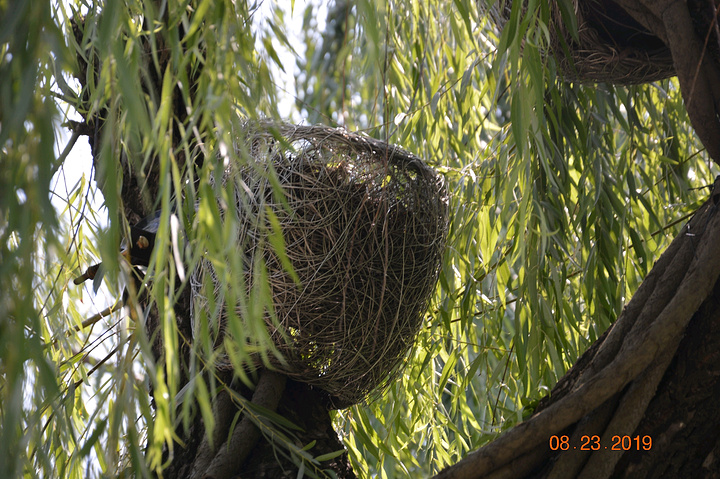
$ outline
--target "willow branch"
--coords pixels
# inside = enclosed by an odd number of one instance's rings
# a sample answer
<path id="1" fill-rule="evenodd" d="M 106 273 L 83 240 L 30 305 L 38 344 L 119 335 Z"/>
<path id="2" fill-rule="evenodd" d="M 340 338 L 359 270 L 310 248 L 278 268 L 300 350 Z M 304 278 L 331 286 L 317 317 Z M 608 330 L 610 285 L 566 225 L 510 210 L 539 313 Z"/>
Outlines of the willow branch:
<path id="1" fill-rule="evenodd" d="M 492 443 L 473 453 L 455 465 L 436 475 L 438 479 L 477 477 L 482 474 L 487 474 L 520 456 L 546 440 L 553 433 L 563 430 L 596 408 L 631 382 L 661 355 L 674 351 L 673 346 L 682 333 L 693 314 L 708 295 L 716 281 L 720 270 L 720 242 L 716 241 L 720 234 L 720 215 L 714 214 L 717 208 L 711 207 L 707 215 L 708 223 L 703 235 L 706 240 L 701 241 L 688 272 L 673 298 L 651 325 L 626 338 L 616 357 L 605 368 L 574 391 L 523 423 L 512 429 Z M 686 226 L 681 234 L 686 235 L 688 231 Z M 717 183 L 713 198 L 717 198 Z"/>

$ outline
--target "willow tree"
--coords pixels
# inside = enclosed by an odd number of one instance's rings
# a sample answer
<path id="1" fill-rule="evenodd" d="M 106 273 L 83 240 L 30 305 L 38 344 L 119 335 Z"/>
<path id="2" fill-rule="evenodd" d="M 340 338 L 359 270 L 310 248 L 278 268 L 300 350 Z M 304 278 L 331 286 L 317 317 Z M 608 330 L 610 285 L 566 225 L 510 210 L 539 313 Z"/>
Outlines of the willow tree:
<path id="1" fill-rule="evenodd" d="M 349 475 L 408 476 L 472 477 L 493 471 L 501 477 L 543 474 L 651 477 L 664 473 L 690 476 L 717 469 L 717 310 L 716 191 L 708 196 L 718 161 L 714 88 L 717 65 L 714 10 L 692 2 L 580 2 L 512 2 L 501 30 L 481 1 L 333 2 L 321 32 L 317 5 L 292 13 L 278 8 L 263 17 L 247 3 L 218 1 L 128 2 L 0 2 L 1 275 L 3 316 L 0 323 L 0 468 L 12 475 L 75 477 L 123 475 L 181 477 L 191 471 L 218 427 L 221 391 L 235 390 L 230 430 L 249 417 L 264 434 L 242 467 L 267 474 Z M 286 387 L 275 414 L 250 402 L 257 377 L 243 371 L 216 373 L 208 336 L 193 340 L 190 324 L 191 291 L 184 279 L 202 255 L 216 265 L 228 264 L 232 254 L 211 214 L 193 205 L 216 192 L 216 162 L 235 144 L 237 119 L 291 117 L 347 128 L 407 148 L 444 174 L 451 197 L 450 237 L 434 299 L 399 379 L 352 408 L 337 410 L 317 391 L 298 382 Z M 93 176 L 68 187 L 64 210 L 55 210 L 48 199 L 70 153 L 84 136 L 92 147 Z M 139 281 L 118 250 L 141 219 L 160 210 L 153 251 Z M 273 356 L 260 315 L 246 315 L 233 354 Z M 618 81 L 612 60 L 632 58 L 638 43 L 652 46 L 656 68 Z M 296 111 L 279 111 L 273 65 L 296 74 Z M 621 48 L 602 18 L 622 18 L 634 43 Z M 82 271 L 101 260 L 103 265 L 92 283 L 106 295 L 71 284 Z M 610 68 L 591 78 L 581 60 L 610 57 Z M 303 20 L 302 48 L 286 35 L 288 23 Z M 247 293 L 241 279 L 228 273 L 226 289 L 239 297 Z M 273 297 L 256 295 L 258 309 L 272 308 Z M 95 315 L 123 296 L 126 307 Z M 283 60 L 282 50 L 296 54 L 297 69 Z M 586 43 L 582 34 L 593 30 L 601 41 Z M 102 191 L 103 207 L 91 202 L 96 188 Z M 68 146 L 59 147 L 61 131 L 70 131 Z"/>

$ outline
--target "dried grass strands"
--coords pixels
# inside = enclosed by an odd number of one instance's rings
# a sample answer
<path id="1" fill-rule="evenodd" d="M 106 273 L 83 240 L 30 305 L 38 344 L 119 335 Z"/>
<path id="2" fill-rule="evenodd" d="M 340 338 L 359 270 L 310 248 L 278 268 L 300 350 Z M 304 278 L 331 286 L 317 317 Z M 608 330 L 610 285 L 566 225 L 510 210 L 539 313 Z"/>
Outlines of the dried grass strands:
<path id="1" fill-rule="evenodd" d="M 267 328 L 284 360 L 274 364 L 290 377 L 322 388 L 343 404 L 356 403 L 389 382 L 413 343 L 436 283 L 448 230 L 448 196 L 442 179 L 418 158 L 394 146 L 342 130 L 316 126 L 292 126 L 267 123 L 245 124 L 242 142 L 250 150 L 252 165 L 228 165 L 222 181 L 235 183 L 237 221 L 242 226 L 238 239 L 238 254 L 243 254 L 247 286 L 252 284 L 253 268 L 259 255 L 267 267 L 277 323 L 266 317 Z M 300 282 L 299 288 L 274 251 L 264 246 L 268 230 L 261 211 L 269 207 L 280 222 L 287 256 Z M 206 305 L 200 286 L 204 275 L 210 275 L 218 292 L 219 284 L 211 263 L 202 261 L 193 281 L 196 308 Z M 268 173 L 271 168 L 278 179 L 284 199 L 273 189 Z"/>

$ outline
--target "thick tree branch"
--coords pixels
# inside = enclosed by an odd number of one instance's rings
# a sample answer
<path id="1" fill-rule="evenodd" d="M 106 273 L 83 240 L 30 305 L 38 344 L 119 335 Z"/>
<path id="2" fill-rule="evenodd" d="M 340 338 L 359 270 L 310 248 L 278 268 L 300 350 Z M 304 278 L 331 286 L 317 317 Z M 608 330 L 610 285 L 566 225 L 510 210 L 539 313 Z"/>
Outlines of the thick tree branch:
<path id="1" fill-rule="evenodd" d="M 613 396 L 590 414 L 586 416 L 580 421 L 572 434 L 570 440 L 574 444 L 581 443 L 583 436 L 591 436 L 595 435 L 600 431 L 606 430 L 608 424 L 617 408 L 619 396 Z M 548 479 L 564 479 L 577 476 L 588 459 L 592 454 L 592 450 L 581 450 L 574 454 L 568 454 L 560 455 L 548 475 Z"/>
<path id="2" fill-rule="evenodd" d="M 717 103 L 719 94 L 717 90 L 719 76 L 716 65 L 708 56 L 704 55 L 704 48 L 694 31 L 692 22 L 686 3 L 674 0 L 662 12 L 662 19 L 668 33 L 668 43 L 670 47 L 687 110 L 694 128 L 712 158 L 716 163 L 720 164 L 720 123 L 718 119 Z"/>
<path id="3" fill-rule="evenodd" d="M 642 419 L 650 402 L 654 395 L 660 382 L 672 359 L 683 336 L 678 334 L 675 344 L 668 347 L 665 352 L 655 362 L 651 364 L 647 371 L 631 384 L 630 388 L 623 396 L 612 419 L 602 434 L 600 444 L 612 444 L 612 436 L 630 436 L 635 430 Z M 590 455 L 589 459 L 578 478 L 587 479 L 607 479 L 611 476 L 617 463 L 624 452 L 601 448 Z M 604 430 L 602 428 L 597 428 L 594 433 Z"/>
<path id="4" fill-rule="evenodd" d="M 237 473 L 244 462 L 261 437 L 261 433 L 246 413 L 234 430 L 227 442 L 219 450 L 206 471 L 196 471 L 192 477 L 201 477 L 205 479 L 229 479 Z M 276 410 L 284 391 L 287 377 L 281 374 L 267 370 L 262 370 L 252 400 L 253 404 L 272 411 Z"/>
<path id="5" fill-rule="evenodd" d="M 236 410 L 229 393 L 223 389 L 215 398 L 213 402 L 213 416 L 215 420 L 215 427 L 212 433 L 212 439 L 207 435 L 207 431 L 198 449 L 190 478 L 199 477 L 208 468 L 219 448 L 223 443 L 229 432 L 229 428 Z"/>
<path id="6" fill-rule="evenodd" d="M 664 41 L 670 49 L 688 114 L 694 129 L 713 160 L 720 165 L 720 121 L 718 117 L 720 101 L 720 69 L 716 60 L 707 53 L 707 44 L 697 36 L 708 32 L 697 32 L 692 20 L 686 1 L 678 0 L 616 0 L 630 15 Z"/>

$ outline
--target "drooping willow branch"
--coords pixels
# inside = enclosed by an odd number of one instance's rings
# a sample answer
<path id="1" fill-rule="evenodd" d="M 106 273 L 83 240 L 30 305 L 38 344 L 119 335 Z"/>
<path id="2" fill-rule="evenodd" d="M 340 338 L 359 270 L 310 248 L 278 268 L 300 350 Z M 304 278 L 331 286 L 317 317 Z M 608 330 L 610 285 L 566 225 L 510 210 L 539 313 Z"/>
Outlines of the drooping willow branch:
<path id="1" fill-rule="evenodd" d="M 545 443 L 551 435 L 560 433 L 578 421 L 596 421 L 592 426 L 604 425 L 603 430 L 613 434 L 631 433 L 642 418 L 659 382 L 676 352 L 688 322 L 712 291 L 720 275 L 720 217 L 717 206 L 720 201 L 720 180 L 717 180 L 711 197 L 684 228 L 660 259 L 599 347 L 590 351 L 591 359 L 580 374 L 569 383 L 560 384 L 558 397 L 552 397 L 550 405 L 494 441 L 437 475 L 437 479 L 454 479 L 476 477 L 517 477 L 534 469 L 545 456 L 538 448 L 547 449 Z M 584 470 L 592 477 L 609 477 L 614 468 L 615 462 L 592 458 Z M 581 465 L 561 462 L 560 466 L 565 474 Z M 618 407 L 603 408 L 603 404 L 617 395 Z M 518 460 L 526 465 L 524 472 L 518 470 Z"/>

